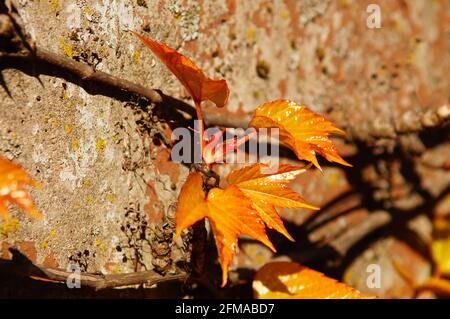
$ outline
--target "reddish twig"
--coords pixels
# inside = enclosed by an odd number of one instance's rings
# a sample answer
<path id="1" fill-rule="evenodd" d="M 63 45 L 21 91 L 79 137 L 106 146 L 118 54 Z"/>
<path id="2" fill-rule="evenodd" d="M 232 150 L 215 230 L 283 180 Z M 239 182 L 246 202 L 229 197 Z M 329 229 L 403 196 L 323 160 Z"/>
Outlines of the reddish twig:
<path id="1" fill-rule="evenodd" d="M 171 281 L 183 281 L 188 279 L 188 274 L 181 272 L 164 276 L 154 271 L 150 270 L 148 271 L 119 274 L 106 274 L 80 273 L 78 278 L 81 287 L 89 287 L 98 290 L 127 286 L 145 284 L 150 286 L 159 283 Z M 24 263 L 6 260 L 0 260 L 0 265 L 8 267 L 11 266 L 11 271 L 17 272 L 21 275 L 25 275 L 33 279 L 38 280 L 59 283 L 66 283 L 69 278 L 75 278 L 74 273 L 66 271 L 62 269 L 47 267 L 34 264 L 27 260 L 27 263 Z"/>

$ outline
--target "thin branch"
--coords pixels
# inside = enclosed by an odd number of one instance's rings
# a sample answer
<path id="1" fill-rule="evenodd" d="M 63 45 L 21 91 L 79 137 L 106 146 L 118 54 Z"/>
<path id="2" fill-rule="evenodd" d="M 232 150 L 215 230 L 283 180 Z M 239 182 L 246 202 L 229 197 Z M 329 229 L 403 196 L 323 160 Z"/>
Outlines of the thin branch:
<path id="1" fill-rule="evenodd" d="M 35 48 L 34 57 L 31 52 L 26 58 L 34 58 L 38 62 L 45 62 L 55 67 L 66 71 L 76 76 L 81 80 L 95 82 L 117 88 L 124 91 L 145 97 L 152 103 L 160 103 L 164 100 L 162 94 L 152 89 L 147 88 L 141 85 L 122 79 L 101 71 L 96 70 L 89 65 L 79 62 L 78 62 L 66 57 L 38 47 Z"/>
<path id="2" fill-rule="evenodd" d="M 78 78 L 80 81 L 97 83 L 129 93 L 141 96 L 147 98 L 150 102 L 155 103 L 174 102 L 174 98 L 167 96 L 158 90 L 147 88 L 143 86 L 98 70 L 87 64 L 75 61 L 67 57 L 47 50 L 37 46 L 32 41 L 28 35 L 24 36 L 25 32 L 19 16 L 16 12 L 8 12 L 10 13 L 0 15 L 0 39 L 10 39 L 12 46 L 16 49 L 11 52 L 3 49 L 4 43 L 0 48 L 0 59 L 5 58 L 39 62 L 43 62 L 53 67 L 59 71 L 64 71 Z M 408 112 L 394 124 L 391 132 L 373 132 L 373 137 L 395 138 L 397 134 L 401 134 L 419 132 L 426 129 L 438 127 L 446 123 L 450 118 L 450 108 L 448 104 L 445 104 L 436 110 L 431 110 L 421 113 Z M 215 111 L 203 110 L 205 123 L 210 126 L 242 128 L 246 128 L 250 120 L 250 116 L 231 116 L 228 114 L 221 114 Z M 18 49 L 17 38 L 22 41 L 22 47 Z M 171 105 L 174 103 L 167 103 Z"/>
<path id="3" fill-rule="evenodd" d="M 94 288 L 96 290 L 119 287 L 142 284 L 152 285 L 169 281 L 181 280 L 186 280 L 188 277 L 186 273 L 182 273 L 171 275 L 163 276 L 151 270 L 149 271 L 120 274 L 98 275 L 94 274 L 80 274 L 80 280 L 81 286 L 86 286 Z M 74 274 L 58 269 L 39 267 L 49 279 L 65 282 L 69 276 Z"/>
<path id="4" fill-rule="evenodd" d="M 78 278 L 82 287 L 90 287 L 96 290 L 143 284 L 152 285 L 164 282 L 173 281 L 183 281 L 188 279 L 188 274 L 183 272 L 179 272 L 175 274 L 171 274 L 164 276 L 154 271 L 148 271 L 120 274 L 107 274 L 81 273 Z M 9 268 L 20 275 L 25 275 L 37 280 L 62 283 L 66 283 L 68 278 L 74 278 L 74 273 L 66 271 L 62 269 L 47 267 L 34 264 L 27 258 L 23 263 L 24 256 L 19 252 L 14 249 L 10 249 L 14 256 L 20 254 L 18 258 L 23 260 L 14 260 L 14 257 L 12 261 L 6 260 L 0 260 L 0 266 Z"/>
<path id="5" fill-rule="evenodd" d="M 194 277 L 200 278 L 204 275 L 205 271 L 206 263 L 207 237 L 208 233 L 207 234 L 205 219 L 203 219 L 193 224 L 192 229 L 192 234 L 191 245 L 192 243 L 191 261 L 192 273 Z M 208 190 L 214 187 L 218 187 L 220 182 L 220 176 L 206 165 L 203 163 L 196 163 L 191 165 L 191 170 L 199 172 L 202 176 L 203 180 L 203 187 Z"/>
<path id="6" fill-rule="evenodd" d="M 87 81 L 94 82 L 147 98 L 151 103 L 162 103 L 165 101 L 173 101 L 174 99 L 165 95 L 159 91 L 142 86 L 95 69 L 87 64 L 75 61 L 62 55 L 57 54 L 36 46 L 25 32 L 19 16 L 16 11 L 10 9 L 8 13 L 0 15 L 0 39 L 7 39 L 11 41 L 12 47 L 16 49 L 11 52 L 3 49 L 4 43 L 0 48 L 0 58 L 11 58 L 31 61 L 44 62 L 60 71 L 65 71 L 73 75 L 82 81 Z M 403 134 L 419 132 L 426 129 L 438 127 L 446 123 L 450 118 L 450 109 L 448 104 L 445 104 L 436 110 L 430 110 L 421 113 L 413 112 L 407 112 L 388 129 L 371 131 L 370 135 L 375 138 L 396 138 L 398 134 Z M 234 117 L 227 114 L 222 114 L 205 110 L 204 115 L 205 123 L 210 126 L 231 127 L 237 127 L 246 128 L 250 118 L 249 116 L 239 117 Z M 17 44 L 19 38 L 21 41 L 21 47 Z"/>
<path id="7" fill-rule="evenodd" d="M 166 95 L 158 90 L 148 88 L 132 82 L 98 70 L 88 64 L 76 61 L 63 55 L 55 53 L 41 47 L 35 45 L 31 38 L 21 36 L 24 29 L 21 23 L 20 18 L 15 12 L 9 12 L 6 14 L 0 14 L 0 38 L 3 42 L 0 48 L 0 60 L 12 60 L 26 62 L 43 63 L 59 71 L 59 73 L 64 72 L 71 75 L 82 82 L 88 82 L 103 85 L 121 91 L 140 96 L 145 98 L 152 103 L 166 103 L 170 106 L 177 107 L 181 104 L 173 98 Z M 211 111 L 204 111 L 204 116 L 205 122 L 210 126 L 235 127 L 241 127 L 236 125 L 240 124 L 245 128 L 248 121 L 241 121 L 238 123 L 227 116 L 219 116 Z"/>
<path id="8" fill-rule="evenodd" d="M 247 115 L 242 116 L 238 116 L 230 114 L 221 114 L 216 112 L 212 112 L 207 110 L 203 110 L 204 118 L 206 124 L 210 127 L 214 127 L 214 126 L 226 128 L 241 128 L 246 129 L 251 119 L 251 116 Z"/>
<path id="9" fill-rule="evenodd" d="M 62 71 L 69 73 L 82 81 L 94 82 L 116 88 L 120 90 L 147 98 L 151 103 L 159 103 L 163 102 L 163 95 L 157 91 L 114 76 L 104 72 L 96 70 L 90 65 L 76 61 L 67 57 L 33 45 L 31 50 L 22 50 L 19 52 L 5 52 L 0 51 L 0 58 L 10 58 L 20 60 L 33 61 L 37 63 L 43 62 Z M 13 20 L 5 15 L 0 15 L 0 37 L 4 37 L 13 33 L 14 27 Z"/>

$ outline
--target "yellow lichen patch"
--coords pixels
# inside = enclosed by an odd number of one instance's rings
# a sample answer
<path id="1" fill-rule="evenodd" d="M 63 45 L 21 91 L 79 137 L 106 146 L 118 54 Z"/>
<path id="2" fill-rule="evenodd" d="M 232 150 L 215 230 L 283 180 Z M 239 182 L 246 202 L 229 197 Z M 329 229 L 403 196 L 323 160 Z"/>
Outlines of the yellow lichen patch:
<path id="1" fill-rule="evenodd" d="M 118 274 L 122 273 L 122 270 L 120 265 L 117 264 L 113 266 L 112 273 L 114 274 Z"/>
<path id="2" fill-rule="evenodd" d="M 287 20 L 289 17 L 289 11 L 287 10 L 282 10 L 279 12 L 279 16 L 284 19 Z"/>
<path id="3" fill-rule="evenodd" d="M 105 140 L 99 137 L 98 137 L 96 141 L 96 148 L 97 152 L 100 152 L 104 150 L 106 146 L 106 144 Z"/>
<path id="4" fill-rule="evenodd" d="M 114 193 L 110 192 L 109 192 L 106 197 L 108 202 L 113 203 L 115 202 L 116 197 Z"/>
<path id="5" fill-rule="evenodd" d="M 135 51 L 134 49 L 133 56 L 133 62 L 136 64 L 138 64 L 141 52 L 139 51 L 141 50 L 136 49 Z"/>
<path id="6" fill-rule="evenodd" d="M 80 150 L 80 142 L 77 140 L 73 140 L 72 143 L 72 148 L 75 152 L 76 151 Z"/>
<path id="7" fill-rule="evenodd" d="M 57 119 L 53 118 L 51 118 L 49 122 L 50 126 L 54 129 L 58 128 L 59 126 L 59 121 L 58 123 Z"/>
<path id="8" fill-rule="evenodd" d="M 95 198 L 94 196 L 90 194 L 90 195 L 87 196 L 86 200 L 86 204 L 89 205 L 93 205 L 95 202 Z"/>
<path id="9" fill-rule="evenodd" d="M 41 250 L 45 250 L 47 247 L 47 242 L 44 238 L 44 240 L 42 240 L 40 244 L 40 248 Z"/>
<path id="10" fill-rule="evenodd" d="M 59 0 L 50 0 L 49 3 L 50 1 L 51 10 L 52 12 L 56 12 L 58 10 L 59 4 Z"/>
<path id="11" fill-rule="evenodd" d="M 0 225 L 0 234 L 1 234 L 8 237 L 9 233 L 17 231 L 19 227 L 19 220 L 16 218 L 8 218 L 5 220 Z"/>
<path id="12" fill-rule="evenodd" d="M 83 11 L 83 14 L 88 15 L 90 15 L 94 13 L 93 9 L 87 6 L 83 9 L 82 13 Z"/>
<path id="13" fill-rule="evenodd" d="M 83 106 L 84 103 L 82 99 L 78 97 L 74 96 L 70 96 L 69 92 L 65 92 L 64 98 L 67 99 L 67 103 L 65 105 L 65 109 L 68 111 L 72 112 L 76 110 L 76 108 L 78 105 Z"/>
<path id="14" fill-rule="evenodd" d="M 66 123 L 65 125 L 64 123 L 64 131 L 67 135 L 68 134 L 72 133 L 73 129 L 71 125 Z"/>
<path id="15" fill-rule="evenodd" d="M 60 40 L 60 46 L 63 51 L 65 55 L 71 58 L 72 58 L 74 54 L 73 49 L 73 47 L 69 44 L 66 43 L 64 37 L 61 37 Z"/>
<path id="16" fill-rule="evenodd" d="M 52 238 L 56 237 L 57 233 L 58 232 L 54 229 L 52 229 L 49 233 L 49 235 L 47 235 L 51 238 Z"/>
<path id="17" fill-rule="evenodd" d="M 112 137 L 112 141 L 117 144 L 120 140 L 120 137 L 117 135 L 115 135 Z"/>
<path id="18" fill-rule="evenodd" d="M 92 181 L 88 178 L 84 178 L 82 182 L 82 187 L 86 189 L 90 188 L 92 185 Z"/>
<path id="19" fill-rule="evenodd" d="M 70 101 L 69 99 L 70 95 L 69 97 L 69 93 L 68 91 L 64 91 L 62 98 L 64 100 L 69 100 L 69 102 L 68 103 L 64 105 L 66 109 L 67 110 L 71 109 L 72 106 Z"/>
<path id="20" fill-rule="evenodd" d="M 96 239 L 94 243 L 96 247 L 98 247 L 99 248 L 101 253 L 104 253 L 106 249 L 105 245 L 102 243 L 100 239 Z"/>
<path id="21" fill-rule="evenodd" d="M 249 26 L 246 30 L 246 34 L 248 39 L 251 40 L 253 39 L 255 35 L 255 31 L 254 28 L 250 27 Z"/>

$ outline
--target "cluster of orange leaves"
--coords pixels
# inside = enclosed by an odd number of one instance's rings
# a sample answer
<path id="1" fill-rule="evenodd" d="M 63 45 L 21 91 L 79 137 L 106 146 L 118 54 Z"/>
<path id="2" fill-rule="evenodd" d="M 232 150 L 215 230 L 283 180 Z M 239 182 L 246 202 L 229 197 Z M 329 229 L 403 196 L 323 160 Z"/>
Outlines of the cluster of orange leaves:
<path id="1" fill-rule="evenodd" d="M 5 158 L 0 155 L 0 219 L 4 219 L 8 218 L 8 214 L 7 203 L 17 204 L 16 205 L 24 210 L 31 216 L 35 218 L 40 218 L 41 215 L 35 206 L 29 193 L 24 188 L 26 185 L 37 186 L 37 184 L 20 166 Z"/>
<path id="2" fill-rule="evenodd" d="M 293 242 L 293 239 L 284 226 L 275 207 L 319 209 L 306 203 L 300 195 L 288 187 L 289 183 L 312 165 L 302 166 L 280 164 L 276 170 L 264 164 L 254 164 L 234 171 L 227 176 L 227 185 L 225 189 L 215 187 L 205 192 L 203 176 L 198 172 L 191 172 L 181 190 L 179 195 L 175 218 L 176 224 L 176 238 L 184 230 L 205 217 L 209 220 L 214 236 L 222 271 L 222 287 L 226 284 L 229 265 L 232 261 L 238 245 L 238 235 L 247 235 L 256 239 L 275 251 L 266 233 L 266 226 L 279 232 Z M 257 129 L 265 128 L 278 128 L 281 143 L 293 150 L 299 159 L 309 161 L 320 170 L 316 155 L 323 155 L 328 161 L 350 166 L 338 153 L 335 146 L 328 136 L 332 134 L 346 134 L 322 116 L 315 113 L 306 107 L 290 100 L 276 100 L 257 107 L 254 116 L 248 126 Z M 214 102 L 217 107 L 223 107 L 228 100 L 229 90 L 225 80 L 211 80 L 188 58 L 163 44 L 133 32 L 177 77 L 191 95 L 197 108 L 206 100 Z M 289 280 L 297 287 L 305 286 L 307 290 L 291 292 L 295 297 L 302 298 L 315 289 L 320 292 L 308 297 L 354 298 L 362 296 L 353 289 L 302 266 L 289 263 L 270 268 L 267 272 L 262 269 L 259 277 L 264 278 L 269 276 L 273 279 L 277 271 L 295 271 Z M 262 285 L 263 280 L 253 282 L 257 287 Z M 264 296 L 255 289 L 255 294 L 258 298 Z M 207 158 L 203 152 L 204 161 Z M 300 270 L 303 275 L 297 275 Z"/>
<path id="3" fill-rule="evenodd" d="M 300 195 L 288 187 L 289 183 L 312 165 L 302 166 L 280 164 L 276 170 L 264 164 L 254 164 L 231 172 L 227 178 L 228 186 L 224 189 L 216 187 L 205 192 L 202 174 L 194 171 L 190 173 L 180 192 L 176 212 L 176 236 L 180 235 L 183 229 L 206 217 L 209 221 L 212 228 L 222 269 L 222 286 L 226 285 L 229 266 L 236 254 L 238 235 L 248 235 L 260 241 L 274 251 L 275 250 L 266 233 L 266 226 L 279 232 L 290 240 L 294 240 L 284 226 L 275 207 L 319 209 L 306 203 Z M 276 100 L 257 107 L 249 126 L 256 129 L 265 128 L 278 128 L 281 143 L 292 149 L 299 159 L 308 161 L 320 169 L 316 154 L 324 156 L 328 161 L 350 166 L 338 153 L 335 146 L 329 137 L 332 133 L 345 134 L 324 117 L 293 101 L 287 100 Z M 193 98 L 198 110 L 202 101 L 208 100 L 213 102 L 219 107 L 223 107 L 228 101 L 229 91 L 226 81 L 210 79 L 189 59 L 169 47 L 133 32 L 159 59 L 163 61 L 186 88 Z M 255 293 L 257 297 L 265 297 L 260 289 L 265 282 L 272 282 L 263 279 L 268 276 L 273 279 L 276 272 L 289 272 L 289 277 L 278 276 L 279 281 L 287 280 L 287 286 L 300 287 L 304 288 L 286 292 L 296 297 L 329 297 L 333 298 L 348 297 L 360 297 L 359 293 L 348 287 L 305 267 L 292 263 L 276 265 L 269 264 L 259 272 L 254 282 Z M 36 185 L 21 167 L 0 156 L 0 218 L 7 218 L 7 201 L 17 205 L 34 217 L 41 217 L 28 194 L 24 189 L 24 185 Z"/>

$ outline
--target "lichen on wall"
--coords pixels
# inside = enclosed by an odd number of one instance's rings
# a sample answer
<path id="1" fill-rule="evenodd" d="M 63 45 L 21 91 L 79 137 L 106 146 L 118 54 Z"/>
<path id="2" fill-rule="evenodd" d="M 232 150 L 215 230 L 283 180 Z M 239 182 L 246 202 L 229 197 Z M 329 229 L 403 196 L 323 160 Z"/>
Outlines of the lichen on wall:
<path id="1" fill-rule="evenodd" d="M 1 90 L 0 127 L 2 132 L 0 150 L 2 154 L 24 166 L 30 174 L 44 186 L 30 191 L 44 217 L 42 221 L 30 220 L 13 207 L 13 219 L 1 223 L 2 254 L 10 258 L 8 248 L 26 241 L 28 254 L 33 262 L 64 268 L 75 262 L 83 271 L 117 273 L 154 269 L 162 273 L 175 272 L 175 263 L 188 259 L 189 247 L 178 241 L 180 248 L 172 242 L 173 210 L 182 176 L 186 175 L 187 169 L 175 164 L 169 173 L 163 166 L 170 162 L 170 156 L 157 158 L 156 154 L 167 154 L 166 146 L 158 144 L 151 138 L 151 122 L 145 131 L 138 127 L 143 120 L 132 103 L 125 103 L 110 97 L 89 93 L 75 82 L 42 74 L 25 74 L 16 70 L 2 70 L 2 76 L 12 96 Z M 137 62 L 145 63 L 138 53 L 141 45 L 125 30 L 137 28 L 142 19 L 136 10 L 146 10 L 134 2 L 107 1 L 20 1 L 18 9 L 28 29 L 38 45 L 78 61 L 87 63 L 100 70 L 138 82 L 150 74 L 144 68 L 138 67 Z M 155 189 L 155 196 L 149 195 L 149 189 Z M 151 114 L 151 104 L 146 113 Z"/>

